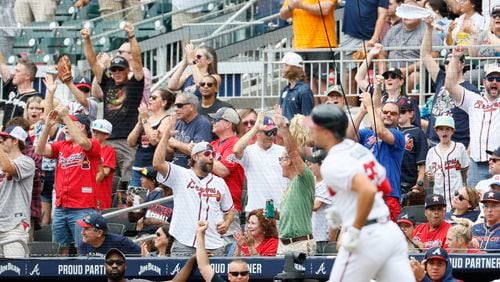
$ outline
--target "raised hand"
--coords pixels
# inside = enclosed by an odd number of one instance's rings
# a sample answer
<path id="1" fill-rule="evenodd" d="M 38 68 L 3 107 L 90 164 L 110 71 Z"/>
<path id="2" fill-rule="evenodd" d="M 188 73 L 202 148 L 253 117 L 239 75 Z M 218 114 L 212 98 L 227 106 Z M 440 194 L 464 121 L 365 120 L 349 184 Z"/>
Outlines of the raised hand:
<path id="1" fill-rule="evenodd" d="M 195 53 L 195 49 L 193 44 L 189 43 L 184 48 L 184 59 L 189 63 L 190 63 L 194 62 L 196 58 Z"/>
<path id="2" fill-rule="evenodd" d="M 43 82 L 46 87 L 47 91 L 53 94 L 56 90 L 57 89 L 57 85 L 52 74 L 47 74 L 43 80 Z"/>
<path id="3" fill-rule="evenodd" d="M 83 28 L 80 32 L 80 34 L 82 38 L 83 39 L 85 40 L 90 39 L 90 30 L 87 28 Z"/>
<path id="4" fill-rule="evenodd" d="M 146 105 L 142 104 L 141 103 L 138 109 L 140 118 L 142 119 L 140 120 L 145 120 L 149 118 L 149 112 Z"/>
<path id="5" fill-rule="evenodd" d="M 53 110 L 57 112 L 58 116 L 62 119 L 64 117 L 69 115 L 69 111 L 67 106 L 62 104 L 60 104 Z"/>
<path id="6" fill-rule="evenodd" d="M 135 36 L 134 29 L 135 31 L 134 25 L 132 23 L 128 22 L 124 22 L 123 26 L 122 27 L 122 28 L 127 34 L 129 38 Z"/>
<path id="7" fill-rule="evenodd" d="M 369 54 L 373 56 L 375 56 L 379 54 L 382 50 L 383 49 L 383 45 L 379 43 L 375 43 L 373 47 L 373 48 L 370 49 Z"/>
<path id="8" fill-rule="evenodd" d="M 52 110 L 47 116 L 45 121 L 45 125 L 49 127 L 50 128 L 57 124 L 58 124 L 59 119 L 59 115 L 57 111 L 56 110 Z"/>
<path id="9" fill-rule="evenodd" d="M 282 110 L 280 105 L 276 104 L 274 107 L 274 115 L 273 120 L 278 128 L 282 128 L 286 126 L 286 122 L 282 114 Z"/>
<path id="10" fill-rule="evenodd" d="M 465 50 L 464 46 L 460 45 L 458 45 L 454 47 L 452 52 L 453 56 L 457 57 L 461 57 L 464 54 Z"/>
<path id="11" fill-rule="evenodd" d="M 206 221 L 200 220 L 199 222 L 198 220 L 197 232 L 204 234 L 208 228 L 208 222 Z"/>

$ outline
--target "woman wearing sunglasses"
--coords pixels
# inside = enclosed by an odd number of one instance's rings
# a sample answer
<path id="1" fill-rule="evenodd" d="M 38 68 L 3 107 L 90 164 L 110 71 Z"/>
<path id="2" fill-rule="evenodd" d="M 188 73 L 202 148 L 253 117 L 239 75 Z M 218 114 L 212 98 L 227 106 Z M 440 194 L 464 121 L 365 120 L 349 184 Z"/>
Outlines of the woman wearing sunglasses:
<path id="1" fill-rule="evenodd" d="M 156 230 L 154 239 L 152 239 L 153 246 L 156 251 L 154 252 L 150 252 L 149 247 L 151 241 L 141 243 L 141 254 L 143 257 L 152 256 L 156 256 L 160 257 L 169 256 L 170 254 L 171 243 L 172 243 L 169 232 L 169 225 L 168 223 L 161 226 Z"/>
<path id="2" fill-rule="evenodd" d="M 181 90 L 183 92 L 189 92 L 196 95 L 201 100 L 201 93 L 199 88 L 202 77 L 206 75 L 213 75 L 217 81 L 217 85 L 220 85 L 221 79 L 217 70 L 217 56 L 216 52 L 213 48 L 206 46 L 200 46 L 196 48 L 191 44 L 187 44 L 184 49 L 184 56 L 178 68 L 169 80 L 168 84 L 168 88 L 173 91 Z M 191 66 L 187 72 L 188 66 Z"/>
<path id="3" fill-rule="evenodd" d="M 478 191 L 472 187 L 465 186 L 459 189 L 455 192 L 451 202 L 452 207 L 452 211 L 446 214 L 446 220 L 451 220 L 452 217 L 459 218 L 465 218 L 475 222 L 480 214 L 480 211 L 478 207 L 480 198 Z"/>

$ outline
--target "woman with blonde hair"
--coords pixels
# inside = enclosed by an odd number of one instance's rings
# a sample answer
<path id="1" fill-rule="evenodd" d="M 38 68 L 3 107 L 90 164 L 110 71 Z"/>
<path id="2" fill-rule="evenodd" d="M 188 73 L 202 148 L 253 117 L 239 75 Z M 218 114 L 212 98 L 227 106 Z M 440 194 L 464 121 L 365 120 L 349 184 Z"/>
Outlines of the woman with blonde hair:
<path id="1" fill-rule="evenodd" d="M 454 218 L 454 222 L 457 223 L 450 228 L 449 229 L 446 238 L 447 249 L 448 253 L 478 253 L 482 252 L 477 249 L 478 245 L 476 240 L 473 238 L 473 234 L 471 228 L 474 223 L 470 220 L 466 218 Z"/>
<path id="2" fill-rule="evenodd" d="M 28 134 L 32 142 L 33 140 L 34 142 L 34 130 L 35 124 L 41 120 L 42 120 L 43 109 L 42 104 L 43 99 L 41 97 L 37 96 L 33 96 L 27 100 L 23 115 L 23 118 L 29 122 L 29 129 Z"/>
<path id="3" fill-rule="evenodd" d="M 459 189 L 455 192 L 451 202 L 452 210 L 446 214 L 446 219 L 449 220 L 453 217 L 458 218 L 465 218 L 475 222 L 480 214 L 480 211 L 478 207 L 480 199 L 480 196 L 477 190 L 473 187 L 466 186 Z"/>

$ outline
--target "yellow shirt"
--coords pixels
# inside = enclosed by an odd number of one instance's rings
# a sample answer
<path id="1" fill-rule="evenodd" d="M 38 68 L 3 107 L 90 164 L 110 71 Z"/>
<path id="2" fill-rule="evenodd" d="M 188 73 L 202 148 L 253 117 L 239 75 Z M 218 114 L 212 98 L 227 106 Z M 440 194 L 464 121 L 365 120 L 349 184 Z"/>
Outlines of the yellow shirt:
<path id="1" fill-rule="evenodd" d="M 294 40 L 294 48 L 300 48 L 304 49 L 309 48 L 328 48 L 329 46 L 322 19 L 320 15 L 316 15 L 304 10 L 295 8 L 292 12 Z M 325 23 L 331 47 L 337 47 L 337 38 L 334 14 L 337 0 L 327 0 L 333 2 L 334 6 L 329 14 L 325 15 Z M 318 5 L 318 0 L 301 0 L 305 3 L 314 5 Z M 288 0 L 285 0 L 282 7 L 286 8 L 288 5 Z"/>

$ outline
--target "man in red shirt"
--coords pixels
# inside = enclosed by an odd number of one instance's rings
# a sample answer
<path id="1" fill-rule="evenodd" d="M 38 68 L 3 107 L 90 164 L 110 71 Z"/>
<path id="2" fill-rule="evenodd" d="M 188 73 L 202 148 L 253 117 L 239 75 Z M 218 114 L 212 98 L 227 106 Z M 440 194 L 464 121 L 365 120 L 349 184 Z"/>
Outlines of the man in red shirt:
<path id="1" fill-rule="evenodd" d="M 219 138 L 211 142 L 213 148 L 217 155 L 214 162 L 213 173 L 218 176 L 223 178 L 229 189 L 234 205 L 235 212 L 240 213 L 242 210 L 242 204 L 241 202 L 244 179 L 244 169 L 237 161 L 233 152 L 233 147 L 239 139 L 236 133 L 236 129 L 240 122 L 240 118 L 238 114 L 234 109 L 226 107 L 222 107 L 215 114 L 208 114 L 212 120 L 212 131 Z M 239 215 L 236 213 L 234 219 L 225 236 L 231 236 L 235 228 L 239 227 Z"/>
<path id="2" fill-rule="evenodd" d="M 446 203 L 443 196 L 438 194 L 427 195 L 425 199 L 425 215 L 428 222 L 418 225 L 413 233 L 413 241 L 421 248 L 428 249 L 434 247 L 445 247 L 446 243 L 446 237 L 448 230 L 452 225 L 445 221 Z"/>
<path id="3" fill-rule="evenodd" d="M 70 115 L 66 106 L 60 105 L 48 114 L 45 125 L 36 148 L 36 153 L 45 157 L 57 159 L 57 164 L 55 174 L 55 182 L 56 200 L 52 228 L 53 240 L 61 245 L 60 254 L 67 255 L 71 243 L 79 244 L 81 240 L 81 229 L 75 223 L 88 214 L 93 212 L 96 207 L 96 178 L 101 158 L 99 141 L 89 138 L 90 130 L 90 122 L 87 116 L 81 115 Z M 48 135 L 52 128 L 60 121 L 65 124 L 64 129 L 66 140 L 47 144 Z"/>

